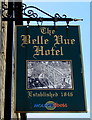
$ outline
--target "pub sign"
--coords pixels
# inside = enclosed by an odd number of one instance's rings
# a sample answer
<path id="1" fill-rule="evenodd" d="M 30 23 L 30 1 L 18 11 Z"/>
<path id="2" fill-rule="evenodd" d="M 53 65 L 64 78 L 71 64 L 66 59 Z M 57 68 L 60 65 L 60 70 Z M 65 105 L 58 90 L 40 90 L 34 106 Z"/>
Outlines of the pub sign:
<path id="1" fill-rule="evenodd" d="M 63 112 L 86 112 L 85 94 L 84 85 L 83 70 L 82 61 L 82 57 L 80 41 L 80 26 L 69 26 L 67 29 L 67 26 L 16 26 L 15 45 L 16 43 L 15 50 L 16 52 L 15 57 L 16 65 L 15 69 L 16 73 L 15 75 L 16 80 L 15 84 L 16 88 L 15 101 L 15 112 L 19 113 L 38 112 L 53 112 L 58 112 L 56 113 Z"/>

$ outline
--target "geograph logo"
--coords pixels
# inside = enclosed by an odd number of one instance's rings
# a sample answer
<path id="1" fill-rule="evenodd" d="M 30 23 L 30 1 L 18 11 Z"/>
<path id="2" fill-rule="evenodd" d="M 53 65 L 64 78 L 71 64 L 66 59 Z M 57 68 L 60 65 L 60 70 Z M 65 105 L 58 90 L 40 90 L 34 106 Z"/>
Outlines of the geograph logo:
<path id="1" fill-rule="evenodd" d="M 56 103 L 52 101 L 48 101 L 45 105 L 47 106 L 45 106 L 47 110 L 53 110 L 57 107 L 54 105 Z"/>
<path id="2" fill-rule="evenodd" d="M 37 107 L 42 108 L 46 108 L 48 110 L 53 110 L 57 108 L 57 107 L 61 107 L 65 108 L 63 107 L 68 107 L 68 105 L 64 103 L 62 104 L 55 103 L 54 101 L 48 101 L 44 104 L 34 104 L 34 107 L 37 108 Z"/>

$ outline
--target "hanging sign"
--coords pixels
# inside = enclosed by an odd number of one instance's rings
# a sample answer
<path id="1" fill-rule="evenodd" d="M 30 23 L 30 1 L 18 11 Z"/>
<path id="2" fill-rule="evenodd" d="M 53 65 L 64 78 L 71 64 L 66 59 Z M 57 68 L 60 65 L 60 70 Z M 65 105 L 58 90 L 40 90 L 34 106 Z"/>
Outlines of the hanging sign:
<path id="1" fill-rule="evenodd" d="M 82 58 L 81 60 L 82 53 L 81 55 L 80 40 L 80 35 L 79 26 L 69 26 L 67 29 L 67 26 L 39 26 L 41 27 L 35 26 L 16 26 L 16 56 L 15 54 L 16 62 L 16 85 L 15 106 L 15 112 L 23 113 L 34 112 L 49 112 L 86 112 L 85 99 L 84 86 L 83 77 Z"/>

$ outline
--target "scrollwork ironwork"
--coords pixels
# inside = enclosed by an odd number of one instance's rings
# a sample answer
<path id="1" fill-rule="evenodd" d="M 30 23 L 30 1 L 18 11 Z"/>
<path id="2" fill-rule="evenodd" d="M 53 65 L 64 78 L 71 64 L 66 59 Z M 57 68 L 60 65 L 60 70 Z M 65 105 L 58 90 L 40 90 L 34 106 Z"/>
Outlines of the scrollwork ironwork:
<path id="1" fill-rule="evenodd" d="M 57 13 L 53 16 L 46 12 L 42 10 L 37 7 L 33 6 L 28 6 L 25 4 L 23 2 L 21 7 L 23 18 L 20 19 L 23 21 L 31 21 L 29 20 L 33 21 L 31 20 L 38 21 L 42 22 L 43 20 L 46 21 L 54 21 L 54 23 L 58 21 L 77 21 L 81 20 L 82 22 L 82 19 L 77 19 L 67 18 L 67 17 L 64 13 L 61 17 L 60 14 Z M 9 15 L 8 12 L 8 7 L 3 1 L 2 4 L 2 18 L 5 18 L 3 19 L 4 21 L 7 20 L 5 21 L 11 20 L 15 21 L 18 19 L 14 17 L 16 16 L 15 15 L 13 16 L 14 15 Z M 37 13 L 35 12 L 34 12 L 33 8 L 34 9 L 42 13 L 47 16 L 49 17 L 45 18 L 39 17 Z M 13 6 L 13 14 L 16 10 L 17 12 L 17 9 L 19 9 L 17 5 L 16 7 L 14 3 Z M 29 19 L 32 18 L 34 19 Z"/>
<path id="2" fill-rule="evenodd" d="M 55 14 L 55 18 L 67 18 L 68 17 L 64 14 L 63 13 L 62 17 L 57 13 Z"/>
<path id="3" fill-rule="evenodd" d="M 27 6 L 26 4 L 22 3 L 21 10 L 22 8 L 22 15 L 26 16 L 24 17 L 33 18 L 41 18 L 37 16 L 39 15 L 32 10 L 33 9 L 35 9 L 50 17 L 53 18 L 54 18 L 54 17 L 46 12 L 45 12 L 42 10 L 34 6 Z M 3 1 L 2 3 L 2 17 L 5 18 L 12 18 L 12 16 L 8 15 L 8 7 Z M 15 10 L 14 6 L 13 9 L 14 10 Z"/>
<path id="4" fill-rule="evenodd" d="M 33 18 L 38 18 L 38 14 L 36 13 L 32 10 L 29 9 L 32 8 L 33 8 L 39 11 L 52 18 L 53 18 L 53 16 L 49 14 L 46 12 L 45 12 L 42 10 L 36 7 L 32 6 L 28 6 L 25 4 L 23 4 L 22 7 L 22 14 L 26 16 L 26 17 Z M 40 17 L 39 16 L 39 18 L 40 18 Z"/>
<path id="5" fill-rule="evenodd" d="M 22 14 L 27 17 L 32 18 L 37 18 L 38 16 L 39 15 L 32 10 L 30 10 L 31 6 L 27 7 L 27 6 L 28 5 L 24 4 L 22 6 Z"/>

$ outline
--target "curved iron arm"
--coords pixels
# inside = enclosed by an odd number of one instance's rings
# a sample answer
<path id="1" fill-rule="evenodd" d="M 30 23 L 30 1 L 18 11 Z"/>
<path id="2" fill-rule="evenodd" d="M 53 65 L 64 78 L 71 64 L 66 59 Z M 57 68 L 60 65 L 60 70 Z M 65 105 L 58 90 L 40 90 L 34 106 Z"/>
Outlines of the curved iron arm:
<path id="1" fill-rule="evenodd" d="M 27 9 L 29 9 L 29 8 L 35 8 L 37 10 L 52 18 L 54 18 L 53 16 L 47 13 L 48 13 L 34 6 L 29 6 L 27 7 L 27 5 L 26 4 L 23 4 L 23 6 L 22 6 L 23 15 L 30 17 L 33 16 L 34 18 L 37 18 L 38 17 L 38 14 L 33 12 L 33 10 L 28 10 L 28 14 L 26 12 Z M 36 14 L 36 17 L 35 17 Z M 23 8 L 23 7 L 25 7 Z M 28 15 L 29 14 L 29 15 Z"/>

